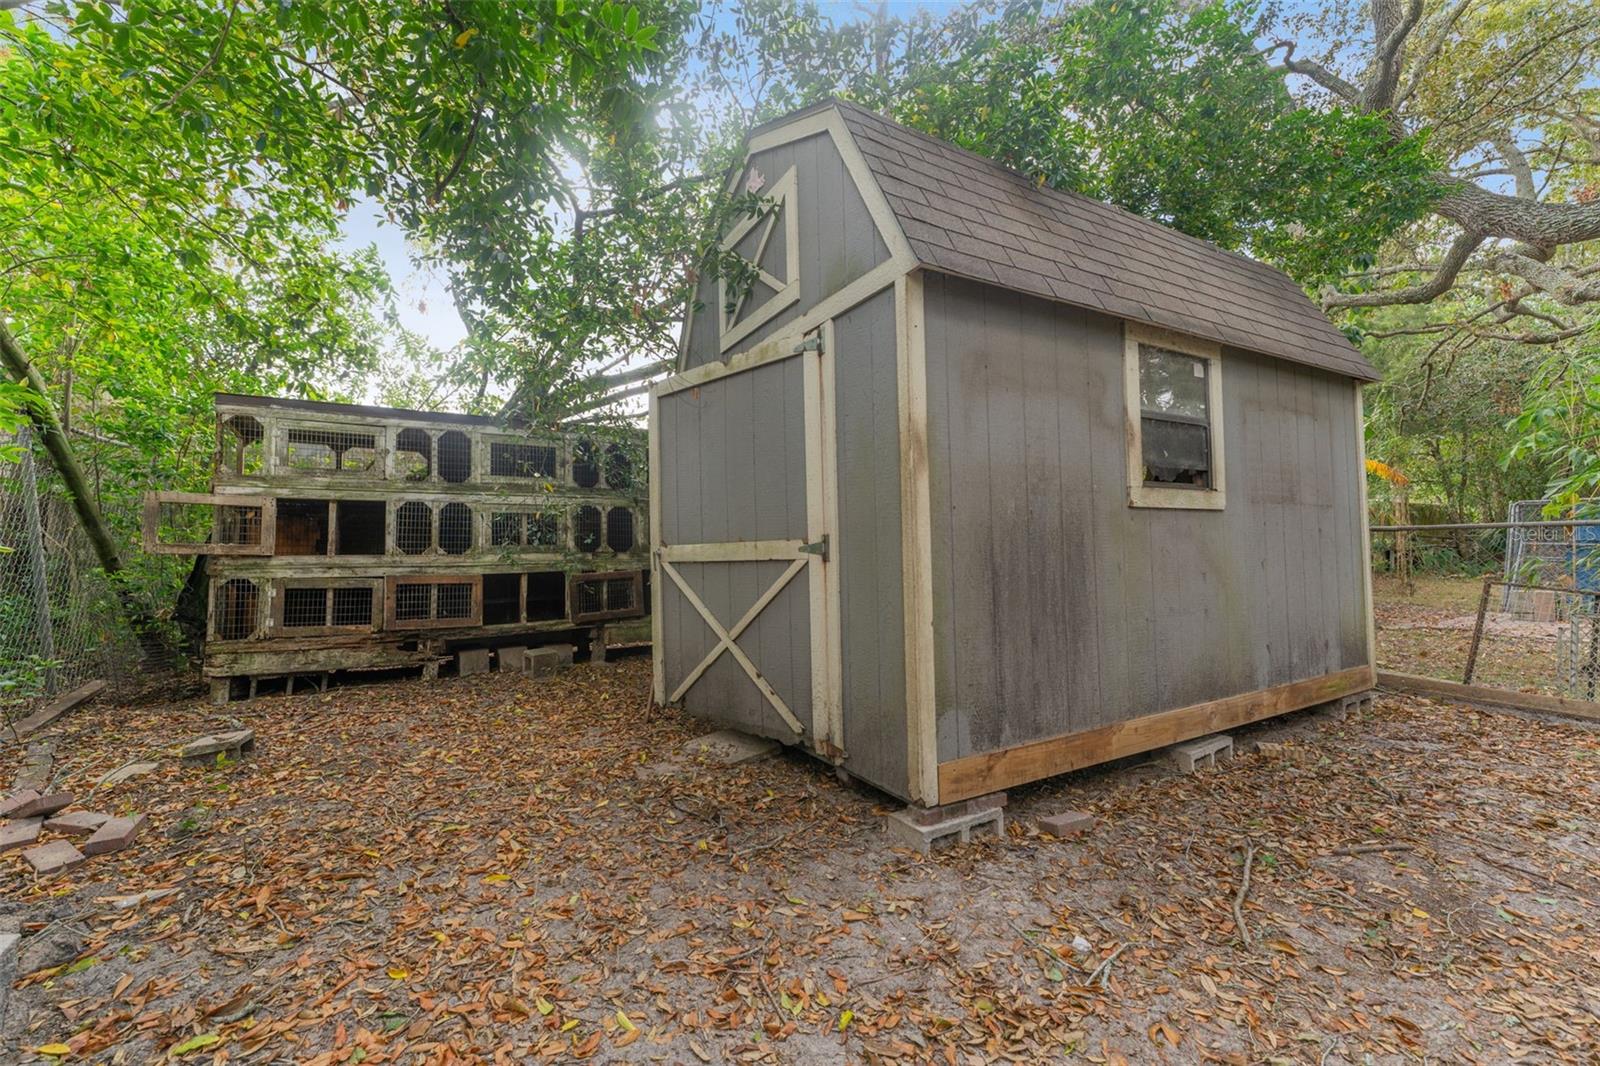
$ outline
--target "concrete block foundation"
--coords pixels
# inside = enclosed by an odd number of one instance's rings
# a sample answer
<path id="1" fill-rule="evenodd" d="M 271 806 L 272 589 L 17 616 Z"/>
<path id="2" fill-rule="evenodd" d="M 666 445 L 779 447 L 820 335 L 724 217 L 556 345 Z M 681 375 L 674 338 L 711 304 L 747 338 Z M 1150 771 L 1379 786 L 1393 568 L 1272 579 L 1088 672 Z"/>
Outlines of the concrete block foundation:
<path id="1" fill-rule="evenodd" d="M 459 676 L 464 677 L 485 673 L 490 670 L 491 653 L 490 649 L 467 649 L 457 653 Z"/>
<path id="2" fill-rule="evenodd" d="M 530 676 L 540 676 L 556 672 L 572 665 L 575 650 L 573 646 L 568 644 L 556 644 L 530 649 L 524 659 L 524 672 Z"/>
<path id="3" fill-rule="evenodd" d="M 885 830 L 892 842 L 900 846 L 910 847 L 924 855 L 929 854 L 935 845 L 947 842 L 953 837 L 961 843 L 971 842 L 973 829 L 991 830 L 998 838 L 1004 835 L 1004 810 L 1007 800 L 1006 792 L 997 792 L 958 803 L 929 808 L 911 807 L 885 815 Z"/>
<path id="4" fill-rule="evenodd" d="M 1169 758 L 1179 771 L 1186 774 L 1191 774 L 1202 768 L 1215 768 L 1219 763 L 1233 760 L 1234 748 L 1232 738 L 1225 734 L 1215 734 L 1173 746 L 1168 752 Z"/>

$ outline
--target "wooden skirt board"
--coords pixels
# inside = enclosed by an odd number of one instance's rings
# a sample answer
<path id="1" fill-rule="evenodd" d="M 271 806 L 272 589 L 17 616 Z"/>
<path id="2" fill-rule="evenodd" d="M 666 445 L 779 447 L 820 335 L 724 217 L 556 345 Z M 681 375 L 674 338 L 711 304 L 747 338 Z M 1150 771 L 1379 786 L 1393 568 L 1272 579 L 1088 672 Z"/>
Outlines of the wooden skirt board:
<path id="1" fill-rule="evenodd" d="M 1374 686 L 1374 670 L 1367 664 L 1328 675 L 1141 717 L 1092 730 L 943 762 L 938 767 L 938 804 L 950 803 L 1151 750 L 1365 691 Z"/>

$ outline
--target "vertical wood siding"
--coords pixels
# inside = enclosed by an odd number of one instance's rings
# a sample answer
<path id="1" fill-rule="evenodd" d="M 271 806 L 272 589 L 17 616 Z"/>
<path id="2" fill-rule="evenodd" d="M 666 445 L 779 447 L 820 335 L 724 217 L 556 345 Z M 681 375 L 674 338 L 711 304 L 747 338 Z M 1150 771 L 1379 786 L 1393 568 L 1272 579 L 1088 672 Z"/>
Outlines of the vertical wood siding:
<path id="1" fill-rule="evenodd" d="M 835 319 L 833 353 L 836 381 L 839 546 L 836 555 L 840 568 L 842 644 L 842 703 L 847 771 L 900 797 L 907 794 L 907 731 L 905 694 L 904 607 L 901 583 L 900 472 L 897 364 L 893 289 L 887 289 Z"/>
<path id="2" fill-rule="evenodd" d="M 1365 662 L 1358 474 L 1353 433 L 1354 394 L 1346 378 L 1226 348 L 1222 368 L 1228 500 L 1223 512 L 1129 508 L 1126 501 L 1121 326 L 1115 319 L 970 282 L 929 275 L 926 299 L 939 758 L 947 760 L 1333 672 Z"/>
<path id="3" fill-rule="evenodd" d="M 721 543 L 731 541 L 802 539 L 806 533 L 805 455 L 802 368 L 798 360 L 786 360 L 660 398 L 660 479 L 661 536 L 664 544 Z M 808 588 L 805 580 L 794 580 L 737 641 L 808 731 L 811 727 L 811 683 Z M 684 707 L 692 713 L 757 734 L 792 740 L 794 735 L 726 651 L 684 696 Z M 674 564 L 724 626 L 732 626 L 789 565 L 785 562 Z M 665 577 L 654 590 L 655 610 L 661 612 L 665 685 L 669 694 L 717 642 L 709 629 L 671 580 Z"/>
<path id="4" fill-rule="evenodd" d="M 799 301 L 739 342 L 730 355 L 783 332 L 786 326 L 831 295 L 888 259 L 890 253 L 829 134 L 822 133 L 751 156 L 735 187 L 741 192 L 752 168 L 761 172 L 770 187 L 795 166 L 798 186 L 801 284 Z M 697 291 L 685 369 L 725 359 L 718 341 L 718 285 L 710 275 L 702 278 Z M 782 263 L 782 226 L 780 220 L 766 259 Z"/>

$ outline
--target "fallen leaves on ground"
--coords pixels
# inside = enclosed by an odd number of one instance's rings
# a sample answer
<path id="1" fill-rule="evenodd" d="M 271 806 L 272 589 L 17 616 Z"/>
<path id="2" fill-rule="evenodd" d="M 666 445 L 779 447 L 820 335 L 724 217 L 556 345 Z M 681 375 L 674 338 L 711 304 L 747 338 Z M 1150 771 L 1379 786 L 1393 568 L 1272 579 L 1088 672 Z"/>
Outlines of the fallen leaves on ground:
<path id="1" fill-rule="evenodd" d="M 12 1009 L 34 1058 L 332 1063 L 569 1061 L 982 1063 L 1076 1056 L 1093 1063 L 1584 1060 L 1595 1034 L 1598 737 L 1582 727 L 1388 697 L 1366 717 L 1291 719 L 1252 734 L 1275 743 L 1219 772 L 1183 777 L 1124 764 L 1013 792 L 1007 837 L 919 857 L 888 847 L 878 826 L 887 798 L 841 785 L 824 766 L 794 752 L 740 766 L 641 774 L 708 726 L 648 705 L 649 662 L 631 659 L 537 680 L 501 676 L 363 687 L 214 708 L 201 703 L 89 707 L 65 721 L 57 750 L 65 786 L 86 794 L 106 769 L 235 722 L 257 730 L 257 754 L 223 769 L 177 765 L 99 791 L 95 804 L 150 813 L 153 827 L 132 849 L 36 884 L 14 853 L 4 856 L 3 909 L 25 922 L 24 961 Z M 1060 842 L 1033 831 L 1031 817 L 1071 807 L 1093 811 L 1099 823 L 1088 836 Z M 1254 849 L 1244 943 L 1233 914 L 1248 844 Z"/>

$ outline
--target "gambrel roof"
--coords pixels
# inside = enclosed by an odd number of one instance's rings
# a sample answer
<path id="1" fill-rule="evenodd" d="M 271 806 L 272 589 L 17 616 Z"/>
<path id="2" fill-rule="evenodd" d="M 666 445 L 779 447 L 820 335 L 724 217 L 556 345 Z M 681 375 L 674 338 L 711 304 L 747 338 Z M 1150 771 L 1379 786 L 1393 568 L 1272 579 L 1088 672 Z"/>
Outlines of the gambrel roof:
<path id="1" fill-rule="evenodd" d="M 844 101 L 829 101 L 765 126 L 774 130 L 803 115 L 836 108 L 900 226 L 917 263 L 931 269 L 1169 329 L 1362 380 L 1377 380 L 1379 375 L 1293 280 L 1278 270 L 1092 198 L 1039 186 L 1018 172 Z"/>

